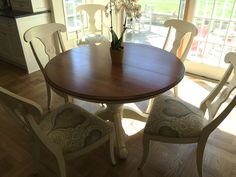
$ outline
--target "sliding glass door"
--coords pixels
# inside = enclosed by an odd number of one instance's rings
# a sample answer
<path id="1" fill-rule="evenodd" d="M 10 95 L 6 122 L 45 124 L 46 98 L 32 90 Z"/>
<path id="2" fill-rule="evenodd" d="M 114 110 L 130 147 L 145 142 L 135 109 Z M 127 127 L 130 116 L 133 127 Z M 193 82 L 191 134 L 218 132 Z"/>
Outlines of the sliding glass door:
<path id="1" fill-rule="evenodd" d="M 193 42 L 191 50 L 188 57 L 191 66 L 196 66 L 195 68 L 191 68 L 189 71 L 193 70 L 199 74 L 209 76 L 209 74 L 216 76 L 219 71 L 223 69 L 226 65 L 224 61 L 225 54 L 232 51 L 236 53 L 236 0 L 198 0 L 194 5 L 195 11 L 192 21 L 198 28 L 198 35 Z M 206 69 L 210 67 L 212 69 Z M 210 71 L 212 73 L 207 73 Z M 201 68 L 205 68 L 204 70 Z"/>

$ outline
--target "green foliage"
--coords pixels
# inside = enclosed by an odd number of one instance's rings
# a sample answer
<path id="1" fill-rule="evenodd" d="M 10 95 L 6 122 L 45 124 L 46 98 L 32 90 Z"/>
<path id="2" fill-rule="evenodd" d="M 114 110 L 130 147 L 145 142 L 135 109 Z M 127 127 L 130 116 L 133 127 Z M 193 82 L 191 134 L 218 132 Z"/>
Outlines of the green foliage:
<path id="1" fill-rule="evenodd" d="M 196 0 L 196 7 L 197 5 L 196 11 L 196 15 L 199 16 L 203 16 L 208 17 L 212 15 L 212 11 L 214 3 L 215 3 L 216 8 L 214 10 L 214 17 L 221 17 L 230 18 L 234 4 L 235 1 L 233 0 L 206 0 Z M 153 11 L 155 12 L 162 13 L 171 13 L 175 12 L 178 13 L 179 5 L 180 0 L 164 0 L 166 1 L 160 0 L 140 0 L 140 4 L 141 4 L 143 8 L 145 5 L 146 4 L 150 5 L 154 7 Z M 236 13 L 234 13 L 232 18 L 236 18 Z"/>
<path id="2" fill-rule="evenodd" d="M 119 39 L 116 33 L 115 33 L 113 29 L 111 29 L 112 40 L 111 44 L 111 48 L 115 50 L 119 50 L 123 49 L 122 43 L 123 41 L 123 37 L 125 32 L 127 28 L 125 26 L 121 34 L 121 36 Z"/>

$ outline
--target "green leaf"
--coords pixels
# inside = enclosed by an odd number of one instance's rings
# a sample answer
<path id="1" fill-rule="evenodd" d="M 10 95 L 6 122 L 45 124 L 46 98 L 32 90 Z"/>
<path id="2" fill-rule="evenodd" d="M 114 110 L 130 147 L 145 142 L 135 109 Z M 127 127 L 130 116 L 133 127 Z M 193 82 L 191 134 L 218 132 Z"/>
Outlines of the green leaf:
<path id="1" fill-rule="evenodd" d="M 118 41 L 118 38 L 115 32 L 111 29 L 112 39 L 111 47 L 114 48 L 115 48 L 116 45 Z"/>
<path id="2" fill-rule="evenodd" d="M 120 39 L 117 41 L 115 48 L 120 49 L 123 47 L 121 45 L 123 41 L 123 37 L 126 30 L 126 28 L 123 29 Z"/>

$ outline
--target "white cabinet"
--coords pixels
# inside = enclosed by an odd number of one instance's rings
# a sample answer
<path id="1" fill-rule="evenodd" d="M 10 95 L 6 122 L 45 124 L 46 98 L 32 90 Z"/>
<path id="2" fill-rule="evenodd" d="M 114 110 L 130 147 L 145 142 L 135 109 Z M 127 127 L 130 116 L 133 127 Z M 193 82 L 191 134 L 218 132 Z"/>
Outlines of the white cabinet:
<path id="1" fill-rule="evenodd" d="M 25 42 L 24 39 L 24 35 L 25 31 L 26 31 L 32 27 L 35 26 L 42 24 L 50 23 L 51 21 L 50 13 L 41 13 L 37 14 L 34 14 L 27 16 L 16 18 L 12 18 L 4 17 L 0 16 L 0 59 L 6 62 L 11 63 L 27 70 L 28 73 L 31 73 L 35 71 L 39 70 L 39 68 L 35 58 L 31 49 L 29 43 Z M 41 46 L 39 45 L 39 47 L 43 47 Z"/>
<path id="2" fill-rule="evenodd" d="M 42 11 L 49 10 L 49 4 L 48 0 L 11 0 L 11 6 L 13 10 L 18 10 L 28 12 L 38 12 Z"/>

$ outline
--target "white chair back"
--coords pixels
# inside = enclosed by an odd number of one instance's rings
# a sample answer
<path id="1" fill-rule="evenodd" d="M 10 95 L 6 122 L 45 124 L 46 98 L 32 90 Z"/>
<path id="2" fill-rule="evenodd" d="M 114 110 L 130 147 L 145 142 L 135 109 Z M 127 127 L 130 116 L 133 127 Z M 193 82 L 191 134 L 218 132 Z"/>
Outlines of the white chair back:
<path id="1" fill-rule="evenodd" d="M 81 26 L 79 31 L 83 33 L 83 35 L 92 34 L 99 34 L 103 35 L 104 33 L 103 28 L 104 23 L 105 7 L 104 5 L 96 4 L 85 4 L 77 7 L 76 10 L 79 15 L 80 19 L 80 24 Z"/>
<path id="2" fill-rule="evenodd" d="M 65 51 L 65 47 L 62 40 L 61 32 L 66 32 L 66 28 L 65 25 L 57 23 L 50 23 L 48 24 L 44 24 L 36 26 L 35 26 L 31 28 L 25 32 L 24 37 L 25 41 L 29 43 L 31 47 L 33 53 L 40 69 L 43 74 L 45 79 L 46 75 L 44 69 L 45 66 L 48 62 L 51 59 L 59 53 Z M 48 110 L 50 110 L 51 98 L 51 88 L 47 82 L 46 82 L 48 101 Z M 54 90 L 55 92 L 60 95 L 65 99 L 65 102 L 68 102 L 68 96 L 65 94 L 60 92 L 55 89 Z"/>
<path id="3" fill-rule="evenodd" d="M 171 35 L 171 34 L 173 27 L 176 31 L 175 34 L 175 38 L 172 44 L 172 49 L 169 51 L 175 55 L 177 55 L 177 53 L 182 45 L 181 45 L 184 38 L 186 34 L 190 34 L 189 39 L 188 37 L 188 42 L 184 44 L 186 45 L 183 51 L 182 51 L 181 52 L 180 60 L 183 62 L 184 62 L 190 49 L 193 39 L 197 34 L 197 29 L 194 24 L 191 23 L 186 21 L 174 19 L 169 20 L 165 21 L 164 26 L 169 28 L 165 43 L 164 44 L 163 48 L 166 49 L 167 45 L 169 42 Z M 182 49 L 181 47 L 181 51 Z"/>
<path id="4" fill-rule="evenodd" d="M 50 23 L 48 24 L 44 24 L 36 26 L 35 26 L 31 28 L 25 32 L 24 37 L 25 41 L 30 43 L 31 48 L 39 66 L 42 72 L 44 73 L 44 66 L 43 66 L 45 62 L 41 62 L 45 59 L 38 54 L 43 52 L 39 50 L 39 43 L 35 42 L 39 40 L 44 47 L 44 51 L 45 53 L 48 57 L 48 61 L 62 51 L 66 51 L 64 45 L 62 41 L 61 32 L 66 32 L 66 28 L 65 25 L 56 23 Z M 57 49 L 57 45 L 58 43 L 58 47 Z"/>
<path id="5" fill-rule="evenodd" d="M 225 62 L 229 64 L 229 66 L 220 82 L 217 85 L 214 89 L 202 102 L 200 106 L 200 109 L 204 112 L 208 111 L 208 120 L 210 124 L 205 127 L 205 129 L 206 129 L 212 126 L 211 124 L 215 124 L 218 126 L 221 121 L 226 117 L 228 113 L 226 113 L 229 108 L 231 103 L 232 105 L 230 110 L 233 108 L 236 103 L 235 101 L 236 97 L 236 96 L 231 100 L 230 104 L 226 103 L 228 100 L 232 92 L 236 87 L 236 53 L 230 52 L 225 57 Z M 221 108 L 226 105 L 227 105 L 227 107 L 222 109 Z M 228 84 L 226 83 L 229 82 Z"/>

